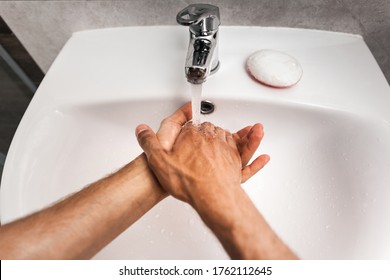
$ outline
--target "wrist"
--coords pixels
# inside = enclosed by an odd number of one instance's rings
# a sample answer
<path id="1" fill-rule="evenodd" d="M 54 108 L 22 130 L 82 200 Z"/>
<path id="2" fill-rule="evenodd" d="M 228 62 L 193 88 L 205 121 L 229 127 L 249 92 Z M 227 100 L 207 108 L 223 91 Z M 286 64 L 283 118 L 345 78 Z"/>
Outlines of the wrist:
<path id="1" fill-rule="evenodd" d="M 132 161 L 129 165 L 134 165 L 134 169 L 130 169 L 136 171 L 136 175 L 134 172 L 130 172 L 132 177 L 138 180 L 140 185 L 147 186 L 153 196 L 160 200 L 164 199 L 169 195 L 161 186 L 158 180 L 154 174 L 149 167 L 147 159 L 145 153 L 142 153 Z"/>
<path id="2" fill-rule="evenodd" d="M 245 205 L 240 201 L 245 200 L 246 194 L 240 185 L 228 187 L 228 186 L 219 187 L 213 186 L 207 187 L 214 190 L 207 198 L 201 195 L 194 197 L 191 204 L 198 213 L 207 226 L 214 231 L 219 231 L 223 232 L 232 230 L 236 225 L 239 222 L 243 221 L 243 213 L 240 205 Z M 231 189 L 230 191 L 219 190 L 220 188 Z"/>
<path id="3" fill-rule="evenodd" d="M 262 243 L 261 241 L 268 233 L 268 226 L 263 218 L 243 189 L 240 186 L 236 191 L 231 193 L 231 199 L 224 198 L 224 205 L 217 203 L 212 203 L 210 208 L 202 205 L 196 209 L 204 222 L 213 232 L 219 240 L 232 259 L 253 259 L 259 257 L 254 253 L 258 253 L 258 246 Z"/>

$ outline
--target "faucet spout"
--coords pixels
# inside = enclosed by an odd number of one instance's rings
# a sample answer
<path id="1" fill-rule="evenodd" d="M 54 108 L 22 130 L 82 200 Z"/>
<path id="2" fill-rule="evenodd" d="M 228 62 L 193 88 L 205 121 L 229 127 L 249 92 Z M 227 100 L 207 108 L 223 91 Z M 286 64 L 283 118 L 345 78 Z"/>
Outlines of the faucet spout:
<path id="1" fill-rule="evenodd" d="M 205 82 L 207 78 L 210 74 L 214 72 L 218 69 L 219 63 L 217 51 L 217 39 L 212 37 L 210 38 L 205 37 L 201 38 L 191 38 L 187 54 L 187 57 L 185 67 L 185 72 L 188 82 L 195 84 L 199 84 Z"/>
<path id="2" fill-rule="evenodd" d="M 178 23 L 189 27 L 190 34 L 190 38 L 185 65 L 185 74 L 188 82 L 195 84 L 200 84 L 206 81 L 207 77 L 218 70 L 219 65 L 218 54 L 218 28 L 220 24 L 219 11 L 218 7 L 206 4 L 192 4 L 178 13 L 177 18 Z"/>

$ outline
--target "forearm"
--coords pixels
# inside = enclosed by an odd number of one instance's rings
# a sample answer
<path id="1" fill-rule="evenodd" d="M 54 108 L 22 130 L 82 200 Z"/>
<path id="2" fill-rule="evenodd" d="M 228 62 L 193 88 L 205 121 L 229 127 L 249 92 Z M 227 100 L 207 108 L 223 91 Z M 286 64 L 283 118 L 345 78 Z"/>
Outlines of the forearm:
<path id="1" fill-rule="evenodd" d="M 76 194 L 47 209 L 20 220 L 4 226 L 0 228 L 0 259 L 18 259 L 22 258 L 31 259 L 82 259 L 91 257 L 137 220 L 167 195 L 162 190 L 147 166 L 145 158 L 142 154 L 132 162 L 117 172 L 93 184 Z"/>
<path id="2" fill-rule="evenodd" d="M 214 233 L 232 259 L 297 259 L 295 255 L 280 239 L 271 228 L 261 214 L 256 208 L 250 199 L 241 188 L 234 196 L 234 200 L 229 203 L 230 206 L 224 208 L 224 213 L 220 212 L 219 209 L 198 210 L 203 220 Z"/>

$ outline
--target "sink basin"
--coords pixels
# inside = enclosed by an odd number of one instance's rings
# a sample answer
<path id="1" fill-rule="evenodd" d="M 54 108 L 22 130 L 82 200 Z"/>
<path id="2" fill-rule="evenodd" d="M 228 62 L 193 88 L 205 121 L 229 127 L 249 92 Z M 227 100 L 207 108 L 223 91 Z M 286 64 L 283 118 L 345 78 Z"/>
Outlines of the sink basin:
<path id="1" fill-rule="evenodd" d="M 390 123 L 390 89 L 377 64 L 360 36 L 319 31 L 281 28 L 239 27 L 222 27 L 220 31 L 220 70 L 203 85 L 203 97 L 216 105 L 215 112 L 202 118 L 233 132 L 247 125 L 260 121 L 265 127 L 265 137 L 258 153 L 268 153 L 271 157 L 270 163 L 243 186 L 258 208 L 278 234 L 302 259 L 390 259 Z M 184 62 L 188 41 L 188 30 L 180 27 L 130 27 L 87 31 L 75 33 L 64 47 L 44 79 L 25 114 L 11 145 L 4 169 L 1 191 L 1 222 L 5 223 L 42 208 L 106 175 L 115 171 L 141 153 L 134 135 L 136 124 L 147 123 L 156 130 L 161 120 L 190 99 L 189 88 L 184 76 Z M 155 207 L 94 257 L 98 259 L 224 259 L 228 257 L 217 240 L 189 205 L 169 197 Z M 298 59 L 304 70 L 302 80 L 294 87 L 287 89 L 273 89 L 257 83 L 246 73 L 244 65 L 247 57 L 257 49 L 277 49 L 288 53 Z"/>

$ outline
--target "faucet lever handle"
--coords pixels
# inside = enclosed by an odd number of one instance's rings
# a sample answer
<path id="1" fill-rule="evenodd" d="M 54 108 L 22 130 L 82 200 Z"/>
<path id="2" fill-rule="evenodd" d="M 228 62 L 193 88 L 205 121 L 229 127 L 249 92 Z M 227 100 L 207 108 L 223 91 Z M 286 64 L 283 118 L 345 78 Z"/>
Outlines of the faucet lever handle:
<path id="1" fill-rule="evenodd" d="M 217 31 L 220 24 L 220 19 L 219 8 L 215 6 L 207 4 L 191 4 L 178 13 L 176 19 L 179 24 L 186 26 L 190 26 L 190 30 L 194 33 L 200 35 L 207 35 Z"/>

